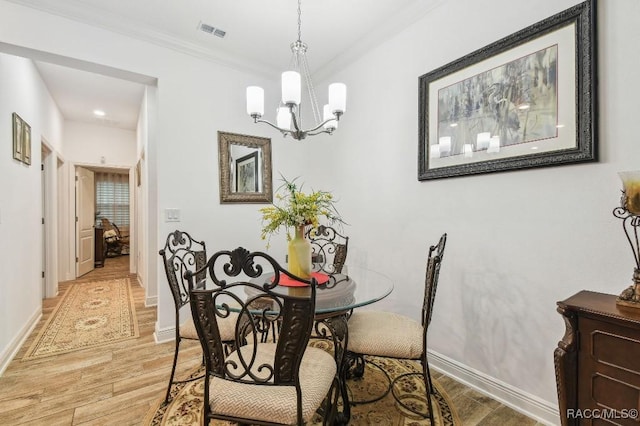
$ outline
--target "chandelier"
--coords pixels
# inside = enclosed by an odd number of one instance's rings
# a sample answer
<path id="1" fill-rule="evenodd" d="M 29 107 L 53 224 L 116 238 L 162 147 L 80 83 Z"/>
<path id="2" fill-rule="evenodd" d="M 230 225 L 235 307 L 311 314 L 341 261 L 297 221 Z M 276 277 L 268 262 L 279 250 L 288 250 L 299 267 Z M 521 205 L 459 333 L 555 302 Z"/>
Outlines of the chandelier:
<path id="1" fill-rule="evenodd" d="M 265 123 L 280 131 L 285 137 L 289 135 L 296 140 L 301 140 L 307 137 L 323 133 L 332 134 L 337 127 L 339 120 L 346 108 L 346 85 L 342 83 L 333 83 L 329 85 L 328 102 L 323 108 L 322 122 L 320 118 L 320 112 L 307 61 L 307 45 L 301 41 L 301 0 L 298 0 L 298 20 L 297 24 L 298 32 L 298 39 L 291 46 L 292 55 L 290 65 L 290 70 L 283 72 L 281 76 L 281 86 L 282 92 L 281 101 L 276 114 L 276 124 L 261 119 L 264 114 L 264 90 L 257 86 L 250 86 L 246 88 L 247 104 L 247 113 L 254 119 L 254 123 Z M 315 126 L 306 130 L 302 129 L 301 111 L 302 77 L 307 88 L 310 104 L 315 121 Z"/>

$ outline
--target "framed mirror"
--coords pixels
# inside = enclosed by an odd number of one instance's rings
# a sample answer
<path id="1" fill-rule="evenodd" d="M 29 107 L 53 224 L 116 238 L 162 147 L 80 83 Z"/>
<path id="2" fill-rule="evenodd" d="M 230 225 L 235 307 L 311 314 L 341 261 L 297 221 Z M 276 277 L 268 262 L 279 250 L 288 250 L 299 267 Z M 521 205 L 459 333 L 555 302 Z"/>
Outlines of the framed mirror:
<path id="1" fill-rule="evenodd" d="M 271 140 L 267 138 L 237 134 L 218 131 L 219 162 L 220 203 L 271 203 L 273 198 L 272 185 Z"/>

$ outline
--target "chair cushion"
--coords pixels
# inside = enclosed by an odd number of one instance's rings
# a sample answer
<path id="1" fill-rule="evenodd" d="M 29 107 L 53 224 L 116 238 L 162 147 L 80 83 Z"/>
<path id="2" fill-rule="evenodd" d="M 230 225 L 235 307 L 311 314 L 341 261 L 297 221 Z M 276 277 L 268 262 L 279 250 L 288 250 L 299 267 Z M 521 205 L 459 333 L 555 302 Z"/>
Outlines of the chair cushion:
<path id="1" fill-rule="evenodd" d="M 348 321 L 348 350 L 355 353 L 387 357 L 411 359 L 418 359 L 422 355 L 423 347 L 423 327 L 419 322 L 402 315 L 389 312 L 367 311 L 355 311 Z"/>
<path id="2" fill-rule="evenodd" d="M 210 407 L 212 413 L 261 421 L 285 424 L 297 424 L 297 406 L 296 391 L 294 386 L 277 386 L 240 383 L 215 377 L 210 381 Z M 323 401 L 331 387 L 336 373 L 336 365 L 333 357 L 322 349 L 307 347 L 301 363 L 299 374 L 302 398 L 302 414 L 304 422 L 308 422 Z M 273 365 L 276 347 L 275 343 L 258 344 L 256 367 L 251 371 L 259 377 L 266 377 L 264 371 L 258 372 L 257 366 L 266 363 Z M 246 360 L 250 359 L 250 354 L 253 349 L 252 344 L 240 348 Z M 227 359 L 239 362 L 237 352 L 233 352 Z"/>
<path id="3" fill-rule="evenodd" d="M 229 341 L 233 341 L 235 338 L 235 325 L 238 317 L 237 313 L 232 312 L 227 318 L 218 318 L 218 326 L 222 342 Z M 192 318 L 189 318 L 185 323 L 180 326 L 180 335 L 182 338 L 198 340 L 197 332 Z"/>

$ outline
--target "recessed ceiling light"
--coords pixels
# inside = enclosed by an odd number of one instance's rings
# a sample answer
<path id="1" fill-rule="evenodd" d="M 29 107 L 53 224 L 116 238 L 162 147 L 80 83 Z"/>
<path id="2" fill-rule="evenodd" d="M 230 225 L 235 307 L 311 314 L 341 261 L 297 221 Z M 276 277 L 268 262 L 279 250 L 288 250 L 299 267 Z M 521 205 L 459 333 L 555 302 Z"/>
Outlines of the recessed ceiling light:
<path id="1" fill-rule="evenodd" d="M 107 114 L 104 111 L 96 109 L 93 112 L 94 115 L 99 117 L 103 117 Z"/>
<path id="2" fill-rule="evenodd" d="M 529 109 L 530 107 L 530 105 L 528 104 L 520 104 L 522 105 L 518 106 L 518 109 L 523 110 Z"/>
<path id="3" fill-rule="evenodd" d="M 563 124 L 559 124 L 555 127 L 558 128 L 562 128 L 566 126 Z"/>
<path id="4" fill-rule="evenodd" d="M 451 127 L 457 127 L 458 125 L 458 123 L 454 122 L 455 123 L 451 123 L 450 126 Z"/>

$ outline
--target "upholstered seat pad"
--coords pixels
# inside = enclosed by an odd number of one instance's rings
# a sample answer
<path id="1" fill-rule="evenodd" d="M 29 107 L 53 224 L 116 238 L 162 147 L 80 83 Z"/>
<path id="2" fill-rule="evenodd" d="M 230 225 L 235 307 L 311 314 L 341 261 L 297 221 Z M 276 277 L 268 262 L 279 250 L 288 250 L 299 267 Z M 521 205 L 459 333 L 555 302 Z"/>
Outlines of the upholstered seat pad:
<path id="1" fill-rule="evenodd" d="M 212 413 L 269 422 L 288 424 L 297 424 L 297 406 L 296 391 L 294 386 L 281 386 L 250 384 L 236 382 L 219 378 L 212 378 L 210 385 L 210 405 Z M 323 350 L 311 347 L 307 347 L 301 363 L 299 374 L 302 398 L 302 414 L 304 422 L 309 421 L 324 399 L 330 389 L 336 373 L 336 365 L 332 356 Z M 259 344 L 255 366 L 252 370 L 256 375 L 264 377 L 264 372 L 258 372 L 257 366 L 266 363 L 273 365 L 276 347 L 275 343 Z M 240 348 L 245 359 L 248 363 L 253 346 L 249 345 Z M 238 353 L 231 353 L 227 360 L 238 360 Z"/>
<path id="2" fill-rule="evenodd" d="M 232 312 L 227 318 L 217 318 L 218 326 L 222 342 L 229 341 L 233 341 L 235 337 L 235 327 L 238 316 L 238 313 Z M 180 326 L 180 335 L 182 338 L 198 340 L 197 332 L 192 318 L 189 318 L 184 324 Z"/>
<path id="3" fill-rule="evenodd" d="M 420 358 L 423 348 L 423 328 L 419 322 L 402 315 L 389 312 L 367 311 L 355 311 L 348 321 L 348 350 L 355 353 L 387 357 L 413 359 Z"/>

